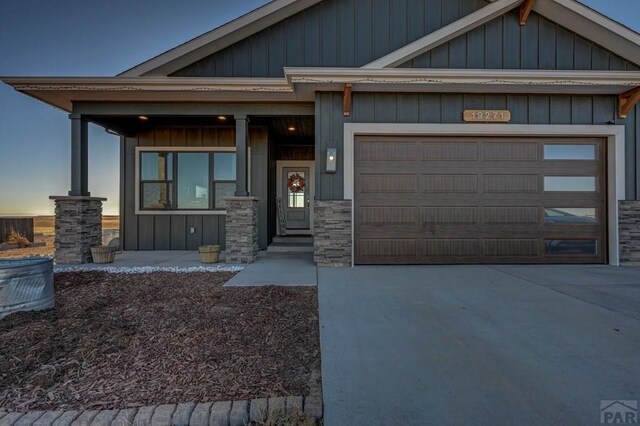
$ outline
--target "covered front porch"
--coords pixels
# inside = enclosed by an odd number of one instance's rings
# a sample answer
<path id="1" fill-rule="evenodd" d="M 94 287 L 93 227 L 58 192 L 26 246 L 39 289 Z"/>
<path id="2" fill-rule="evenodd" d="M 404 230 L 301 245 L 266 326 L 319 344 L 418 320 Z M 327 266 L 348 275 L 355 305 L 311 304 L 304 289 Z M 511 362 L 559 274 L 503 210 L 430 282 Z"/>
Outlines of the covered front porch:
<path id="1" fill-rule="evenodd" d="M 92 197 L 88 185 L 88 123 L 92 122 L 120 136 L 120 248 L 126 253 L 132 251 L 189 251 L 196 257 L 198 248 L 203 245 L 221 245 L 227 263 L 253 263 L 260 250 L 266 250 L 279 235 L 312 236 L 316 157 L 314 107 L 308 104 L 261 105 L 257 104 L 192 104 L 74 103 L 71 119 L 71 189 L 67 195 L 52 197 L 56 203 L 56 256 L 58 264 L 79 264 L 91 262 L 90 247 L 101 244 L 101 198 Z M 296 244 L 288 245 L 295 253 Z"/>

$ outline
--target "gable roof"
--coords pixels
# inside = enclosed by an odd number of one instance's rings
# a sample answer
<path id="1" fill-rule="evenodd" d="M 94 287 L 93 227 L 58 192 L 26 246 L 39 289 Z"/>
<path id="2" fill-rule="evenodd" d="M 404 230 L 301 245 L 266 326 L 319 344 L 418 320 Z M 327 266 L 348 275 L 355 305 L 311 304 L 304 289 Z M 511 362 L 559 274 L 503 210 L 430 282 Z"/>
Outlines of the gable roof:
<path id="1" fill-rule="evenodd" d="M 275 0 L 247 14 L 149 60 L 120 74 L 119 77 L 168 76 L 184 67 L 215 53 L 249 37 L 318 3 L 323 0 Z M 640 34 L 582 4 L 575 0 L 536 0 L 533 10 L 543 16 L 562 25 L 587 39 L 636 64 L 640 64 Z M 382 57 L 364 66 L 366 68 L 383 68 L 396 67 L 477 27 L 502 14 L 506 13 L 521 5 L 524 0 L 488 0 L 490 4 L 420 39 Z"/>
<path id="2" fill-rule="evenodd" d="M 543 16 L 562 25 L 587 39 L 600 45 L 628 60 L 636 64 L 640 64 L 640 34 L 617 22 L 589 8 L 574 0 L 535 0 L 533 10 Z M 493 0 L 491 4 L 440 29 L 371 63 L 364 66 L 364 68 L 392 68 L 403 64 L 451 40 L 484 24 L 494 18 L 512 10 L 522 4 L 522 0 Z"/>
<path id="3" fill-rule="evenodd" d="M 275 0 L 219 27 L 140 64 L 120 74 L 123 77 L 137 77 L 145 75 L 156 76 L 166 76 L 194 62 L 229 46 L 297 13 L 323 1 L 321 0 Z"/>

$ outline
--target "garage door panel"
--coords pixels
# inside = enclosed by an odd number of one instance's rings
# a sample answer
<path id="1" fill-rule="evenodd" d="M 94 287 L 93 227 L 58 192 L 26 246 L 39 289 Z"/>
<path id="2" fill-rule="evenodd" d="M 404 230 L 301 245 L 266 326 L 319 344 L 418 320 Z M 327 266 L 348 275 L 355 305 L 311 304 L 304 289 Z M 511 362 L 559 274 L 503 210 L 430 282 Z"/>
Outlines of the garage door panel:
<path id="1" fill-rule="evenodd" d="M 452 239 L 428 239 L 422 240 L 424 251 L 424 256 L 428 258 L 439 257 L 478 257 L 481 255 L 480 248 L 480 241 L 477 239 Z"/>
<path id="2" fill-rule="evenodd" d="M 422 214 L 421 216 L 423 224 L 478 224 L 478 208 L 474 206 L 423 206 L 421 210 Z"/>
<path id="3" fill-rule="evenodd" d="M 499 175 L 487 175 L 483 176 L 484 192 L 491 193 L 538 193 L 540 190 L 540 179 L 539 175 L 508 175 L 503 174 Z"/>
<path id="4" fill-rule="evenodd" d="M 540 157 L 540 145 L 536 142 L 484 142 L 482 146 L 483 159 L 487 161 L 538 161 Z"/>
<path id="5" fill-rule="evenodd" d="M 488 239 L 483 241 L 483 246 L 484 250 L 483 255 L 490 257 L 503 257 L 507 258 L 512 257 L 539 257 L 541 254 L 541 245 L 539 239 L 531 239 L 521 238 L 515 239 Z"/>
<path id="6" fill-rule="evenodd" d="M 599 139 L 580 139 L 448 138 L 399 137 L 369 138 L 363 149 L 360 145 L 360 138 L 356 139 L 357 158 L 370 159 L 365 161 L 356 160 L 355 181 L 355 226 L 354 237 L 356 263 L 370 264 L 471 263 L 602 263 L 606 258 L 606 175 L 604 167 L 604 141 Z M 545 145 L 554 144 L 554 149 L 546 152 L 547 156 L 584 158 L 580 160 L 545 160 Z M 596 150 L 581 149 L 580 144 L 592 144 Z M 395 151 L 384 145 L 400 143 Z M 416 151 L 420 156 L 408 159 Z M 548 191 L 557 187 L 563 191 Z M 566 176 L 571 179 L 554 179 Z"/>
<path id="7" fill-rule="evenodd" d="M 359 210 L 360 222 L 363 226 L 370 225 L 399 225 L 418 224 L 419 212 L 419 208 L 416 206 L 364 206 Z"/>
<path id="8" fill-rule="evenodd" d="M 503 207 L 482 207 L 482 223 L 487 224 L 501 224 L 505 225 L 516 224 L 541 224 L 542 220 L 541 209 L 538 207 L 522 207 L 507 206 Z"/>
<path id="9" fill-rule="evenodd" d="M 359 185 L 361 192 L 366 193 L 414 193 L 418 191 L 418 180 L 416 175 L 410 174 L 364 174 L 359 177 Z"/>
<path id="10" fill-rule="evenodd" d="M 400 140 L 396 140 L 391 143 L 387 141 L 374 141 L 364 140 L 360 142 L 357 153 L 357 160 L 365 162 L 366 161 L 415 161 L 415 159 L 420 157 L 420 146 L 418 142 L 404 142 Z"/>
<path id="11" fill-rule="evenodd" d="M 474 193 L 478 192 L 478 176 L 469 174 L 423 174 L 421 181 L 421 192 L 432 193 Z"/>
<path id="12" fill-rule="evenodd" d="M 479 158 L 479 150 L 478 143 L 474 142 L 462 142 L 453 144 L 444 142 L 423 142 L 421 145 L 422 160 L 425 161 L 477 161 Z"/>

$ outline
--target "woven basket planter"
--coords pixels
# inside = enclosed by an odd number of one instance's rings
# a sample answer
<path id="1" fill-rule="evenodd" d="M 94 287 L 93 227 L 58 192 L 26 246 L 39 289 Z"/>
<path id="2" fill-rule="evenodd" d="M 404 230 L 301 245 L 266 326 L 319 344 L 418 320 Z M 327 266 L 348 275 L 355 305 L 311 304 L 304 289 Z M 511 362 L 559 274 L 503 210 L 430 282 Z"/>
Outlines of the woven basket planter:
<path id="1" fill-rule="evenodd" d="M 208 245 L 199 247 L 199 251 L 201 262 L 207 264 L 218 263 L 219 259 L 220 251 L 220 245 Z"/>
<path id="2" fill-rule="evenodd" d="M 116 253 L 117 247 L 103 246 L 98 246 L 94 247 L 91 247 L 92 258 L 94 263 L 99 264 L 106 264 L 113 263 L 115 259 L 115 255 Z"/>

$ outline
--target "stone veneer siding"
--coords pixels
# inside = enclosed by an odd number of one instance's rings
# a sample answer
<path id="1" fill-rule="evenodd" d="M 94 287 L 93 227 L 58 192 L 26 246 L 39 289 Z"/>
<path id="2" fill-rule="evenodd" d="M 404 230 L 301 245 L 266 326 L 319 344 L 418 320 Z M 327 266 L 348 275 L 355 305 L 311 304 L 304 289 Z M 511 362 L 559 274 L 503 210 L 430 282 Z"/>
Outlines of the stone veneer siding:
<path id="1" fill-rule="evenodd" d="M 254 197 L 235 197 L 225 199 L 227 215 L 226 216 L 226 263 L 239 264 L 253 263 L 256 259 L 259 251 L 258 238 L 258 199 Z"/>
<path id="2" fill-rule="evenodd" d="M 55 259 L 57 264 L 84 264 L 93 262 L 90 247 L 102 245 L 102 203 L 106 199 L 90 197 L 51 197 L 55 202 Z"/>
<path id="3" fill-rule="evenodd" d="M 352 200 L 328 201 L 322 201 L 316 200 L 314 207 L 314 261 L 319 266 L 351 266 L 352 262 Z"/>
<path id="4" fill-rule="evenodd" d="M 640 263 L 640 201 L 621 201 L 619 205 L 619 232 L 620 254 L 620 260 L 622 264 L 636 263 Z"/>

